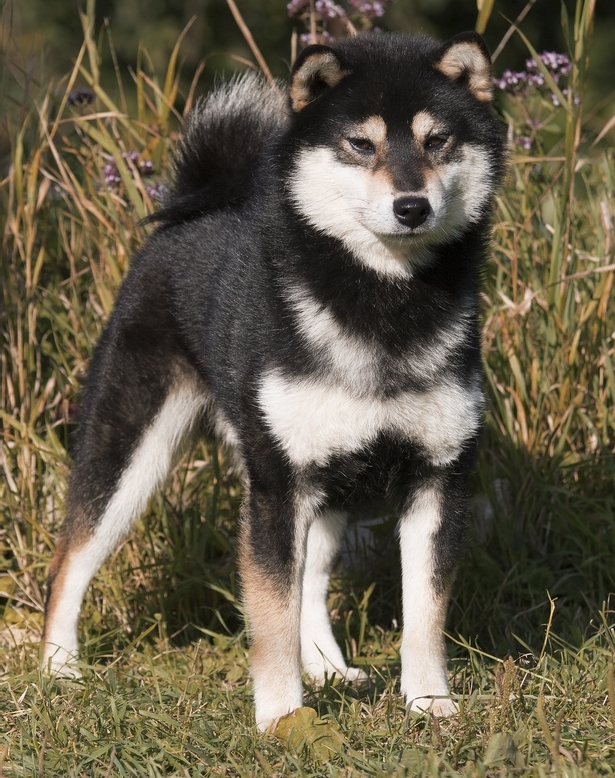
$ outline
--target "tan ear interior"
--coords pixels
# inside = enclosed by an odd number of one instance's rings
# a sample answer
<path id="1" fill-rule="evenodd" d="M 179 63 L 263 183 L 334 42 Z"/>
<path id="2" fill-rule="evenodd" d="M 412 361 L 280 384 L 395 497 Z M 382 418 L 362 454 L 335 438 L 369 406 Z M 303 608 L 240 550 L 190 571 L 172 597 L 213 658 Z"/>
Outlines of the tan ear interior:
<path id="1" fill-rule="evenodd" d="M 318 51 L 307 58 L 293 76 L 290 88 L 290 97 L 292 109 L 296 112 L 301 110 L 314 99 L 322 90 L 322 84 L 332 87 L 338 84 L 350 71 L 344 70 L 336 56 L 331 52 Z"/>
<path id="2" fill-rule="evenodd" d="M 454 80 L 464 76 L 468 78 L 468 87 L 477 99 L 488 102 L 493 96 L 493 88 L 490 62 L 477 44 L 467 41 L 454 44 L 447 49 L 440 61 L 436 64 L 436 68 L 445 75 Z"/>

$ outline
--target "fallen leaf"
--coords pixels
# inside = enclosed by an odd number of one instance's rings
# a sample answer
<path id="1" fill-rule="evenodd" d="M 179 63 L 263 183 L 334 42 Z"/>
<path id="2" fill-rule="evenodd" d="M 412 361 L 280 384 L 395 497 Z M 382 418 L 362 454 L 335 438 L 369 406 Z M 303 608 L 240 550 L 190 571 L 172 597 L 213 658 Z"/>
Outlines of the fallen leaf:
<path id="1" fill-rule="evenodd" d="M 491 737 L 487 746 L 483 761 L 486 766 L 494 766 L 509 762 L 517 767 L 523 767 L 523 758 L 517 747 L 511 734 L 503 732 L 497 732 Z"/>
<path id="2" fill-rule="evenodd" d="M 319 761 L 328 761 L 332 755 L 339 753 L 345 748 L 345 742 L 341 730 L 337 724 L 319 718 L 316 711 L 309 707 L 301 707 L 289 714 L 280 718 L 272 733 L 285 747 L 297 751 L 303 744 L 307 747 L 312 756 Z"/>

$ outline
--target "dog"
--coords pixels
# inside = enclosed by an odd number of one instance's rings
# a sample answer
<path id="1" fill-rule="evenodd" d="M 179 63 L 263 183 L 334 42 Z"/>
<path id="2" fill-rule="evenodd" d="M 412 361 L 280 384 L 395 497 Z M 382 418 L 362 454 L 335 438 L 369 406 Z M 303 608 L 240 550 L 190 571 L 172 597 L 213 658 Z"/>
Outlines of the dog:
<path id="1" fill-rule="evenodd" d="M 80 413 L 80 426 L 64 521 L 49 573 L 42 663 L 48 670 L 71 675 L 78 655 L 77 624 L 83 596 L 94 574 L 128 531 L 193 435 L 213 432 L 231 451 L 244 477 L 238 558 L 250 638 L 256 725 L 263 731 L 302 704 L 302 669 L 319 682 L 332 675 L 359 682 L 364 673 L 349 666 L 333 636 L 326 605 L 329 576 L 353 506 L 380 499 L 399 512 L 403 618 L 401 690 L 410 709 L 446 716 L 458 710 L 449 692 L 443 631 L 448 598 L 463 544 L 469 474 L 477 453 L 483 413 L 479 321 L 481 269 L 487 256 L 494 197 L 505 167 L 505 132 L 492 103 L 491 59 L 480 35 L 465 32 L 443 44 L 423 36 L 370 33 L 330 45 L 310 45 L 296 58 L 287 91 L 252 74 L 237 78 L 218 88 L 191 112 L 175 157 L 175 173 L 168 200 L 154 217 L 159 224 L 133 262 L 90 365 Z"/>

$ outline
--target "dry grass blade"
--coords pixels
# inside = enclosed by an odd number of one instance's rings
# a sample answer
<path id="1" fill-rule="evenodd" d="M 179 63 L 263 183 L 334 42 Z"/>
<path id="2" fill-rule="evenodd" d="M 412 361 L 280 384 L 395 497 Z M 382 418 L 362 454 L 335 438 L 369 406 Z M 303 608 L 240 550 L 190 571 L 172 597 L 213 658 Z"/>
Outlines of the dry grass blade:
<path id="1" fill-rule="evenodd" d="M 275 81 L 259 49 L 236 4 L 233 0 L 227 0 L 227 3 L 237 24 L 250 48 L 259 66 L 270 83 L 274 84 Z"/>

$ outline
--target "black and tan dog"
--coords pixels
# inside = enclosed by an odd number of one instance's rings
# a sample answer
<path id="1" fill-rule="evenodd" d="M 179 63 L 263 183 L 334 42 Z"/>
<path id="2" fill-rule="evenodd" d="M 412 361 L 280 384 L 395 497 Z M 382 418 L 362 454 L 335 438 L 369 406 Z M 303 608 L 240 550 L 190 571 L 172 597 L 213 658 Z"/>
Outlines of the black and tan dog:
<path id="1" fill-rule="evenodd" d="M 400 511 L 404 627 L 401 690 L 411 708 L 446 715 L 456 710 L 448 690 L 443 628 L 449 592 L 463 543 L 468 475 L 475 456 L 483 412 L 479 331 L 479 280 L 488 245 L 492 199 L 504 167 L 504 132 L 491 106 L 492 82 L 488 52 L 479 36 L 468 32 L 442 45 L 427 38 L 376 34 L 303 50 L 293 70 L 287 98 L 252 74 L 218 89 L 192 113 L 176 157 L 174 191 L 156 218 L 160 224 L 132 264 L 108 326 L 93 356 L 81 411 L 80 436 L 68 498 L 68 513 L 50 571 L 43 662 L 53 671 L 70 674 L 78 651 L 77 628 L 81 602 L 91 579 L 164 481 L 185 441 L 198 431 L 212 431 L 234 451 L 244 477 L 239 560 L 244 598 L 253 640 L 252 663 L 257 725 L 262 729 L 302 704 L 301 668 L 318 680 L 333 673 L 356 680 L 333 637 L 326 608 L 329 575 L 349 513 L 358 502 L 381 497 Z"/>

